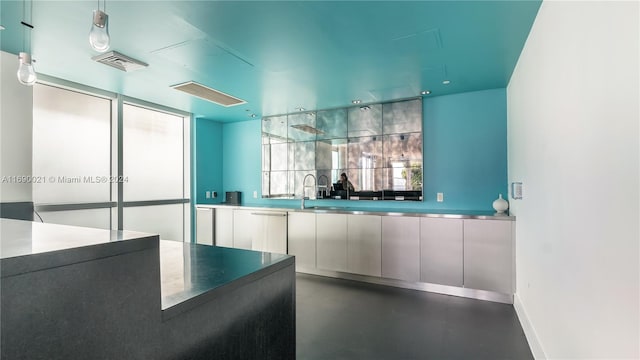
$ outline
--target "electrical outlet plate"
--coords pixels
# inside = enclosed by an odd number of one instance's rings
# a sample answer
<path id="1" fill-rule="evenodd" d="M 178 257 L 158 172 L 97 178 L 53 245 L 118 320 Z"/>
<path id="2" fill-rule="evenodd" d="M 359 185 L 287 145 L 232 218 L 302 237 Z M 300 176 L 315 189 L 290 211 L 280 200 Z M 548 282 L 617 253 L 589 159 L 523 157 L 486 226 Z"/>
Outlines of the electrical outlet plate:
<path id="1" fill-rule="evenodd" d="M 257 191 L 253 191 L 253 198 L 256 199 L 257 199 L 258 196 Z"/>
<path id="2" fill-rule="evenodd" d="M 209 199 L 211 196 L 211 195 L 210 191 L 206 191 L 205 194 L 205 198 Z"/>
<path id="3" fill-rule="evenodd" d="M 444 197 L 443 193 L 439 192 L 441 193 L 437 193 L 437 202 L 442 202 L 444 201 Z"/>

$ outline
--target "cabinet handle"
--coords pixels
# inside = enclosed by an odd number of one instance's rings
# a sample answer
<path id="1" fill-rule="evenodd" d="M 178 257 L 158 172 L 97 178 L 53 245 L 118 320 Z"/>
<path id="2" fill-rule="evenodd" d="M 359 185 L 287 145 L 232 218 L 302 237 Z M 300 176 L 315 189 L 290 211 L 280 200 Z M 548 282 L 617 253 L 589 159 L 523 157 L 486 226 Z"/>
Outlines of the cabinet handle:
<path id="1" fill-rule="evenodd" d="M 286 213 L 266 213 L 252 212 L 251 215 L 268 216 L 276 216 L 278 217 L 283 216 L 283 217 L 287 215 Z"/>

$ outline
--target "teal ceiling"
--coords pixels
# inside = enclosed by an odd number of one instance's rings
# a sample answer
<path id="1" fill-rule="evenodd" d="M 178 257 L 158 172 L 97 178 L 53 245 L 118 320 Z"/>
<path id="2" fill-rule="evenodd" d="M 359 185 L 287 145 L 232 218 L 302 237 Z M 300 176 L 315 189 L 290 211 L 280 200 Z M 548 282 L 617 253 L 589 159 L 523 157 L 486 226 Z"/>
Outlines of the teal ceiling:
<path id="1" fill-rule="evenodd" d="M 90 47 L 88 41 L 92 12 L 98 5 L 98 1 L 33 1 L 32 53 L 37 72 L 191 112 L 197 116 L 224 122 L 248 120 L 251 113 L 262 116 L 292 112 L 297 108 L 318 109 L 348 106 L 354 98 L 366 103 L 419 96 L 421 90 L 431 90 L 434 96 L 503 87 L 507 84 L 542 1 L 247 1 L 140 1 L 106 0 L 106 9 L 110 21 L 111 49 L 150 64 L 148 68 L 128 73 L 94 62 L 91 57 L 97 55 Z M 23 47 L 23 2 L 2 0 L 0 6 L 1 50 L 17 54 Z M 176 91 L 169 86 L 192 80 L 245 100 L 247 104 L 226 108 Z"/>

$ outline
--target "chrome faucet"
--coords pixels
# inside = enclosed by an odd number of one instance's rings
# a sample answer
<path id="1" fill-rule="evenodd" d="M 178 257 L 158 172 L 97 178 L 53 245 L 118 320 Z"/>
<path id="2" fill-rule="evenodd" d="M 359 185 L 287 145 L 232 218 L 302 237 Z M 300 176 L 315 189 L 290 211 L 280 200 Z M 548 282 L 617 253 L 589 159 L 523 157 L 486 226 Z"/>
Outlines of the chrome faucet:
<path id="1" fill-rule="evenodd" d="M 314 181 L 313 188 L 315 193 L 316 186 L 317 184 L 317 180 L 315 176 L 312 174 L 310 173 L 306 175 L 303 180 L 303 191 L 301 201 L 301 209 L 305 209 L 305 189 L 308 187 L 305 185 L 308 177 L 312 177 Z"/>
<path id="2" fill-rule="evenodd" d="M 320 188 L 319 180 L 320 181 L 323 177 L 326 181 L 324 187 L 323 186 L 324 190 L 323 198 L 325 198 L 328 190 L 329 188 L 329 180 L 327 176 L 323 174 L 318 177 L 318 182 L 317 187 Z"/>

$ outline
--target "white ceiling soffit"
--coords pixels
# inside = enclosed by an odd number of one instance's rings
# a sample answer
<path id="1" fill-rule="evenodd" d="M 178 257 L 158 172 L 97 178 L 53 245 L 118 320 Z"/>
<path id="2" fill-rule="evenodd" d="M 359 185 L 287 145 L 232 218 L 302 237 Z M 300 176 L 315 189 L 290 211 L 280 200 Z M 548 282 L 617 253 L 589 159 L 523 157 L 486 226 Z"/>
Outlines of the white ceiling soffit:
<path id="1" fill-rule="evenodd" d="M 183 83 L 171 86 L 172 88 L 220 105 L 226 107 L 234 106 L 247 103 L 246 101 L 200 84 L 193 81 Z"/>

